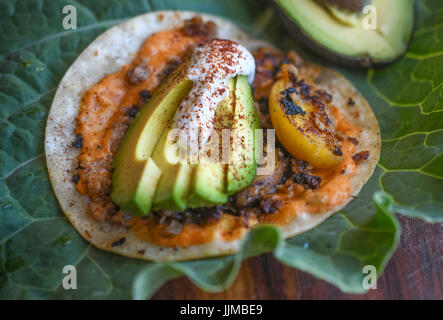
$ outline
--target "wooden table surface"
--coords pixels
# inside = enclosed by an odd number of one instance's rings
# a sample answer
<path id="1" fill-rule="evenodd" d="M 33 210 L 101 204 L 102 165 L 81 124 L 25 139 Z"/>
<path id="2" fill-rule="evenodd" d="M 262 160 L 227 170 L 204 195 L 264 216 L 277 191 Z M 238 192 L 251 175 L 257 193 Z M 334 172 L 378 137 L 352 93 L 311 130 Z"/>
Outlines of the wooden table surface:
<path id="1" fill-rule="evenodd" d="M 209 293 L 202 291 L 185 278 L 176 279 L 167 283 L 154 295 L 152 299 L 443 299 L 443 223 L 429 224 L 419 220 L 398 216 L 403 229 L 401 240 L 398 248 L 386 267 L 382 276 L 378 281 L 376 290 L 370 290 L 366 295 L 355 295 L 345 294 L 335 287 L 325 282 L 300 271 L 286 267 L 273 258 L 271 254 L 262 255 L 245 261 L 235 282 L 228 290 L 218 293 Z"/>

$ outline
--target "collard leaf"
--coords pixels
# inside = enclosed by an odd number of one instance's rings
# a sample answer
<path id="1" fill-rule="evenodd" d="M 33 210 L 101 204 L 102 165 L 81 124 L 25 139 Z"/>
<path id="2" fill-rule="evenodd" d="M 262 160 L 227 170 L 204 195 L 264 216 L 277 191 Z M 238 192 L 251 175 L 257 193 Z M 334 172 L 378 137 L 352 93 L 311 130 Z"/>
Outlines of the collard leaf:
<path id="1" fill-rule="evenodd" d="M 153 10 L 172 9 L 201 11 L 223 16 L 234 21 L 255 36 L 260 35 L 285 49 L 299 48 L 275 17 L 265 1 L 209 0 L 168 1 L 146 0 L 76 0 L 78 30 L 64 30 L 62 8 L 72 2 L 63 0 L 45 1 L 16 0 L 0 2 L 0 161 L 0 299 L 57 299 L 148 298 L 166 281 L 184 274 L 204 290 L 217 291 L 227 288 L 235 278 L 242 260 L 254 255 L 272 251 L 277 259 L 290 266 L 303 270 L 332 283 L 347 292 L 364 292 L 362 266 L 373 264 L 380 274 L 397 244 L 400 231 L 392 212 L 399 212 L 433 221 L 442 220 L 442 170 L 443 126 L 441 112 L 443 107 L 442 70 L 442 39 L 442 5 L 432 0 L 419 2 L 419 18 L 415 39 L 405 59 L 387 69 L 365 72 L 340 69 L 367 98 L 377 114 L 382 129 L 383 151 L 379 168 L 358 197 L 343 211 L 316 228 L 284 242 L 279 230 L 270 226 L 261 226 L 249 234 L 240 252 L 232 256 L 178 263 L 158 264 L 118 256 L 93 248 L 77 234 L 61 212 L 48 180 L 43 153 L 43 140 L 45 122 L 57 85 L 68 68 L 85 47 L 106 29 L 130 17 Z M 77 267 L 77 290 L 65 290 L 62 285 L 64 265 L 72 265 Z"/>
<path id="2" fill-rule="evenodd" d="M 150 297 L 158 287 L 159 277 L 163 276 L 165 281 L 171 276 L 185 275 L 198 286 L 204 290 L 213 292 L 222 290 L 230 286 L 236 277 L 242 260 L 260 254 L 273 251 L 275 257 L 286 265 L 300 269 L 335 284 L 343 291 L 353 293 L 362 293 L 367 290 L 363 287 L 363 267 L 370 264 L 375 267 L 379 276 L 397 245 L 400 237 L 400 228 L 395 218 L 390 212 L 392 204 L 392 199 L 381 191 L 374 195 L 375 204 L 369 205 L 367 213 L 357 215 L 345 212 L 338 213 L 324 223 L 310 231 L 285 241 L 278 228 L 268 225 L 262 225 L 250 231 L 243 244 L 242 248 L 236 255 L 218 258 L 187 262 L 155 264 L 143 269 L 135 278 L 133 296 L 137 299 L 145 299 Z M 368 193 L 372 192 L 369 185 L 364 192 Z M 162 272 L 158 273 L 160 267 Z"/>
<path id="3" fill-rule="evenodd" d="M 379 166 L 383 171 L 380 180 L 381 189 L 390 194 L 394 200 L 394 211 L 431 222 L 443 221 L 443 130 L 443 27 L 440 22 L 443 15 L 443 6 L 431 0 L 417 2 L 418 20 L 413 41 L 405 57 L 397 63 L 385 69 L 371 70 L 365 75 L 356 72 L 342 71 L 367 98 L 374 110 L 380 123 L 382 135 L 382 152 Z"/>

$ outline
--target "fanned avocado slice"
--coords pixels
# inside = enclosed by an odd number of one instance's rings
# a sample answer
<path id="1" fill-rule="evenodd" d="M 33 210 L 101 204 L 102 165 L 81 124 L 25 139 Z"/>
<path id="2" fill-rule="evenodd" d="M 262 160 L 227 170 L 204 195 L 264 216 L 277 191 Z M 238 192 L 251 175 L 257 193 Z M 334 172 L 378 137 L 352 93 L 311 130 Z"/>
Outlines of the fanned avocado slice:
<path id="1" fill-rule="evenodd" d="M 274 0 L 280 13 L 283 17 L 284 22 L 294 36 L 298 38 L 302 44 L 308 47 L 320 55 L 330 60 L 344 65 L 366 67 L 382 66 L 395 62 L 406 52 L 412 36 L 415 19 L 414 0 L 408 0 L 395 1 L 379 0 L 365 1 L 337 0 Z"/>
<path id="2" fill-rule="evenodd" d="M 191 166 L 185 161 L 180 161 L 177 154 L 178 150 L 176 145 L 171 141 L 174 136 L 168 136 L 171 134 L 170 125 L 163 133 L 153 151 L 152 158 L 160 169 L 162 173 L 156 189 L 153 201 L 153 209 L 178 210 L 183 210 L 186 208 L 186 204 L 191 177 Z"/>
<path id="3" fill-rule="evenodd" d="M 235 92 L 235 107 L 233 123 L 231 129 L 231 148 L 230 152 L 231 162 L 228 167 L 227 182 L 227 193 L 231 195 L 243 189 L 249 185 L 256 175 L 257 163 L 255 156 L 255 130 L 260 128 L 260 121 L 257 109 L 256 110 L 251 90 L 246 76 L 239 76 L 237 80 Z"/>

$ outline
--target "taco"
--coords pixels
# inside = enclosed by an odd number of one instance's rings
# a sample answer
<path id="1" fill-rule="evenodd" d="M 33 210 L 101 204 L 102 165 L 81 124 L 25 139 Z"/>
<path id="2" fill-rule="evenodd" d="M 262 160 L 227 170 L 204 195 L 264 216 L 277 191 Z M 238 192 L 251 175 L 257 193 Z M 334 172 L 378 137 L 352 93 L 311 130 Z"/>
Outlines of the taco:
<path id="1" fill-rule="evenodd" d="M 381 149 L 379 126 L 371 108 L 361 94 L 342 76 L 334 71 L 306 62 L 294 52 L 281 52 L 266 42 L 249 37 L 230 22 L 217 17 L 189 12 L 162 11 L 139 16 L 112 28 L 96 39 L 75 61 L 62 80 L 53 101 L 46 127 L 45 150 L 48 169 L 52 185 L 62 209 L 71 223 L 84 238 L 96 247 L 125 256 L 156 261 L 177 261 L 236 253 L 247 231 L 261 224 L 274 224 L 280 226 L 285 237 L 291 237 L 311 229 L 342 208 L 355 198 L 374 171 Z M 178 162 L 173 165 L 162 163 L 168 141 L 164 136 L 168 129 L 181 127 L 192 139 L 192 123 L 206 127 L 195 136 L 199 153 L 217 132 L 221 134 L 226 127 L 237 127 L 229 136 L 227 149 L 244 161 L 239 164 L 203 162 L 196 164 Z M 209 77 L 207 68 L 212 70 L 211 79 L 215 79 L 210 98 L 203 103 Z M 250 133 L 261 128 L 263 144 L 259 144 L 259 135 Z M 201 109 L 196 109 L 197 101 L 201 102 Z M 142 166 L 135 159 L 144 159 Z"/>

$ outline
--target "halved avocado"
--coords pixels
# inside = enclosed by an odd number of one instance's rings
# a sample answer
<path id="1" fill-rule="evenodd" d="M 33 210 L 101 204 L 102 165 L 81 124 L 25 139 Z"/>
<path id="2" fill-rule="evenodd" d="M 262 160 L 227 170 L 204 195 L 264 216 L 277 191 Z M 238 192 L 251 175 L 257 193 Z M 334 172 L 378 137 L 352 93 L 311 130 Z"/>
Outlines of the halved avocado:
<path id="1" fill-rule="evenodd" d="M 360 1 L 328 0 L 274 0 L 284 22 L 293 35 L 299 39 L 301 43 L 322 56 L 334 62 L 349 66 L 371 67 L 384 66 L 394 62 L 403 56 L 406 51 L 411 40 L 415 19 L 414 0 L 389 1 L 385 0 Z M 366 4 L 372 5 L 375 10 L 376 23 L 375 29 L 365 28 L 364 22 L 370 22 L 370 12 L 375 12 L 371 9 L 366 13 L 364 9 Z M 349 8 L 345 9 L 348 2 Z"/>

